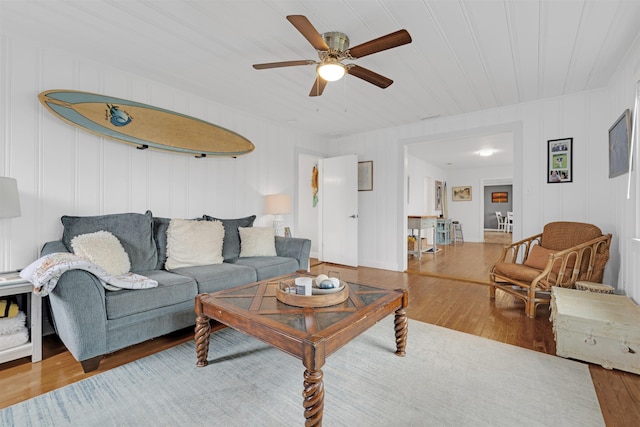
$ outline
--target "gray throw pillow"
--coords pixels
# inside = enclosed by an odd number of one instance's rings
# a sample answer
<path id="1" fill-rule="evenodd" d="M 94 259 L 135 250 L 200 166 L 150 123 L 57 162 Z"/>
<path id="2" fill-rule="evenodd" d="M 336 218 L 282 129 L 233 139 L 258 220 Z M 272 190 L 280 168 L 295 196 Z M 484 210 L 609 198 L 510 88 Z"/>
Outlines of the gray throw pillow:
<path id="1" fill-rule="evenodd" d="M 165 266 L 167 255 L 166 249 L 167 247 L 167 230 L 171 220 L 170 218 L 154 217 L 153 220 L 153 233 L 156 246 L 157 254 L 157 263 L 155 269 L 158 270 L 163 270 Z"/>
<path id="2" fill-rule="evenodd" d="M 223 244 L 222 255 L 225 260 L 233 259 L 239 257 L 241 248 L 238 227 L 252 227 L 256 216 L 254 215 L 242 218 L 234 219 L 221 219 L 212 217 L 207 215 L 203 215 L 203 218 L 208 221 L 212 221 L 217 220 L 222 222 L 225 230 L 225 234 Z"/>
<path id="3" fill-rule="evenodd" d="M 62 216 L 61 220 L 64 228 L 62 241 L 70 252 L 74 252 L 70 241 L 76 236 L 99 231 L 107 231 L 116 236 L 129 256 L 132 272 L 141 272 L 155 270 L 157 262 L 157 251 L 153 236 L 152 217 L 152 212 L 148 210 L 145 214 L 129 213 L 82 217 L 72 216 Z"/>

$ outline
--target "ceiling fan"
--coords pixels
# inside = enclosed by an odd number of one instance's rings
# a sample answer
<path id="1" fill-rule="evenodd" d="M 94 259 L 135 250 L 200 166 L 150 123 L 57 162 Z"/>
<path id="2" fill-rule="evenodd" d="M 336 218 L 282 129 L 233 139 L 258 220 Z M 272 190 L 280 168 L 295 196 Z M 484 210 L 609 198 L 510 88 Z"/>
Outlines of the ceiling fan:
<path id="1" fill-rule="evenodd" d="M 360 66 L 353 64 L 344 64 L 342 60 L 354 60 L 375 53 L 407 44 L 412 42 L 410 34 L 403 29 L 369 41 L 349 49 L 349 39 L 346 34 L 339 32 L 329 32 L 320 34 L 306 17 L 302 15 L 288 15 L 287 19 L 310 43 L 317 51 L 320 61 L 308 60 L 300 60 L 258 64 L 254 64 L 253 68 L 258 70 L 283 67 L 307 65 L 317 65 L 316 80 L 308 96 L 317 96 L 321 95 L 328 81 L 335 81 L 347 74 L 357 77 L 384 89 L 392 84 L 393 80 Z"/>

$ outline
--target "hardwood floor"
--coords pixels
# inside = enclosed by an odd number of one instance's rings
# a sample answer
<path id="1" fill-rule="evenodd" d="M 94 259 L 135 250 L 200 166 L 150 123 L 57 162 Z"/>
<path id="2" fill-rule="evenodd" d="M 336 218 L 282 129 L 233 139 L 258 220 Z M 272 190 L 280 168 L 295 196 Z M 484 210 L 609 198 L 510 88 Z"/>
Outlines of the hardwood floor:
<path id="1" fill-rule="evenodd" d="M 326 273 L 330 270 L 337 270 L 345 280 L 392 288 L 408 288 L 410 299 L 408 314 L 410 318 L 549 354 L 555 354 L 555 343 L 547 306 L 538 307 L 536 319 L 526 318 L 522 302 L 499 291 L 494 302 L 489 299 L 487 286 L 489 268 L 501 252 L 502 244 L 459 243 L 455 245 L 443 245 L 436 255 L 425 254 L 420 261 L 414 256 L 409 256 L 409 269 L 404 273 L 362 267 L 354 268 L 322 263 L 311 264 L 312 274 Z M 90 374 L 84 374 L 80 366 L 54 335 L 45 337 L 42 362 L 33 364 L 26 358 L 0 365 L 0 409 L 102 372 L 192 339 L 194 331 L 186 329 L 116 352 L 105 357 L 98 370 Z M 601 407 L 607 426 L 633 426 L 640 424 L 640 376 L 616 370 L 609 370 L 590 364 L 590 370 Z M 543 408 L 528 408 L 532 413 Z"/>

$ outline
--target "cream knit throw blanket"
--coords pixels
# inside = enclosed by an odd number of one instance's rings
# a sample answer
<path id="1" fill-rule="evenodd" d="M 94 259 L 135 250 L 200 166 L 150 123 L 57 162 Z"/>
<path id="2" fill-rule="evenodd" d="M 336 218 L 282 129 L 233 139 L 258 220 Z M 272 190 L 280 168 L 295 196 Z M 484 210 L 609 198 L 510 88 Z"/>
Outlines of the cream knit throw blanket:
<path id="1" fill-rule="evenodd" d="M 125 289 L 143 289 L 157 287 L 157 281 L 148 278 L 134 273 L 128 273 L 116 277 L 109 274 L 98 266 L 85 259 L 70 253 L 66 253 L 61 252 L 47 255 L 35 261 L 20 272 L 20 276 L 24 279 L 30 281 L 34 286 L 34 293 L 43 296 L 48 295 L 55 287 L 62 274 L 70 270 L 83 270 L 95 275 L 106 289 L 114 291 Z"/>

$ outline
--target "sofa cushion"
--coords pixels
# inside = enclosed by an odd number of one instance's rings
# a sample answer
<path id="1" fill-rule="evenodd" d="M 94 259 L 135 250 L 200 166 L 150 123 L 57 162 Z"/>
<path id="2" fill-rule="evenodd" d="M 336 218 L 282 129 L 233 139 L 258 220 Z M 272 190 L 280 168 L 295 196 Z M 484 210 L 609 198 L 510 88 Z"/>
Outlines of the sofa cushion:
<path id="1" fill-rule="evenodd" d="M 190 277 L 183 276 L 169 272 L 160 270 L 143 272 L 145 276 L 158 282 L 157 288 L 134 290 L 125 289 L 117 291 L 105 291 L 105 300 L 107 319 L 111 320 L 125 317 L 131 315 L 163 307 L 171 306 L 186 301 L 194 301 L 197 291 L 197 286 L 194 280 Z"/>
<path id="2" fill-rule="evenodd" d="M 225 262 L 227 262 L 238 266 L 242 265 L 255 269 L 257 278 L 258 281 L 293 273 L 300 269 L 297 259 L 287 257 L 271 256 L 269 257 L 248 257 L 236 258 Z"/>
<path id="3" fill-rule="evenodd" d="M 222 254 L 224 259 L 226 260 L 235 258 L 239 256 L 241 247 L 240 242 L 240 238 L 238 228 L 241 227 L 252 227 L 256 216 L 254 215 L 242 218 L 232 219 L 220 219 L 203 214 L 203 218 L 208 221 L 213 221 L 217 220 L 222 222 L 225 230 L 225 235 L 223 245 L 223 250 Z"/>
<path id="4" fill-rule="evenodd" d="M 128 273 L 131 267 L 128 255 L 119 241 L 114 235 L 106 231 L 99 231 L 94 233 L 83 234 L 75 237 L 71 240 L 73 251 L 76 255 L 86 259 L 102 268 L 106 272 L 114 276 L 119 276 Z"/>
<path id="5" fill-rule="evenodd" d="M 121 243 L 129 257 L 132 272 L 143 272 L 155 269 L 157 262 L 157 252 L 152 232 L 152 214 L 150 210 L 144 214 L 130 213 L 80 217 L 76 216 L 62 216 L 61 221 L 64 227 L 62 240 L 69 251 L 73 251 L 71 240 L 76 236 L 103 230 L 112 233 Z"/>
<path id="6" fill-rule="evenodd" d="M 274 228 L 270 227 L 251 227 L 247 228 L 243 227 L 239 227 L 239 231 L 241 243 L 240 257 L 272 256 L 276 256 Z"/>
<path id="7" fill-rule="evenodd" d="M 193 278 L 197 282 L 198 288 L 198 293 L 207 293 L 214 292 L 232 287 L 251 283 L 257 280 L 256 270 L 250 267 L 241 265 L 235 265 L 225 262 L 221 264 L 204 266 L 184 267 L 173 270 L 174 273 Z"/>
<path id="8" fill-rule="evenodd" d="M 177 268 L 184 267 L 215 264 L 219 264 L 223 262 L 222 253 L 222 247 L 224 235 L 224 229 L 221 222 L 217 221 L 196 221 L 180 219 L 172 219 L 167 230 L 167 259 L 165 265 L 166 270 L 173 270 Z"/>

